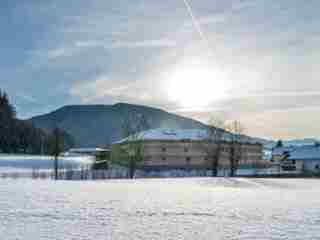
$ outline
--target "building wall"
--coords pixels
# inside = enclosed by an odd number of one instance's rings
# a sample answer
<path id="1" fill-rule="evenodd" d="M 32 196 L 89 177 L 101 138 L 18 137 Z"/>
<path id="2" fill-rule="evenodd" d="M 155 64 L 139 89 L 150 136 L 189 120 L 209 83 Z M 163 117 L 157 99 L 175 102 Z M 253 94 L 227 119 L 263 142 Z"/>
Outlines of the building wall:
<path id="1" fill-rule="evenodd" d="M 313 160 L 296 160 L 296 165 L 298 171 L 299 169 L 302 173 L 304 171 L 315 172 L 320 172 L 320 159 L 317 159 Z"/>
<path id="2" fill-rule="evenodd" d="M 280 164 L 281 162 L 282 159 L 283 161 L 284 155 L 273 155 L 271 161 L 272 162 L 275 164 Z"/>
<path id="3" fill-rule="evenodd" d="M 282 161 L 281 164 L 282 170 L 286 170 L 285 166 L 290 167 L 291 167 L 289 171 L 296 171 L 300 173 L 307 172 L 320 172 L 320 159 L 316 159 L 312 160 L 312 159 L 303 160 L 299 160 L 289 159 L 291 160 Z"/>
<path id="4" fill-rule="evenodd" d="M 143 151 L 143 161 L 141 165 L 146 168 L 186 168 L 205 169 L 209 169 L 211 165 L 210 158 L 209 160 L 207 152 L 208 146 L 202 141 L 146 141 L 142 143 Z M 241 154 L 240 165 L 262 165 L 265 163 L 262 159 L 262 145 L 258 144 L 242 144 L 241 149 Z M 222 143 L 219 161 L 219 167 L 229 167 L 230 163 L 230 157 L 231 147 L 230 143 Z M 209 148 L 215 148 L 216 144 L 211 144 Z"/>

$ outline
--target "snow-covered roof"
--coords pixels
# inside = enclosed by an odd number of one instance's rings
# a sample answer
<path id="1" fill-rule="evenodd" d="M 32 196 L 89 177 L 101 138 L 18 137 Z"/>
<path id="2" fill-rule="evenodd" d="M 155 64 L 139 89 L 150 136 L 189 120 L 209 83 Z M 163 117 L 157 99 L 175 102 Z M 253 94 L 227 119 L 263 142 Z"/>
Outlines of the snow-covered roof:
<path id="1" fill-rule="evenodd" d="M 153 129 L 141 132 L 130 136 L 117 142 L 118 143 L 137 140 L 202 140 L 208 137 L 208 134 L 206 130 L 200 129 L 167 129 L 159 128 L 157 129 Z"/>
<path id="2" fill-rule="evenodd" d="M 294 150 L 290 151 L 289 158 L 287 159 L 294 160 L 319 160 L 320 162 L 320 146 L 314 145 L 310 145 L 306 146 L 303 146 L 294 148 Z"/>
<path id="3" fill-rule="evenodd" d="M 296 148 L 298 147 L 290 146 L 288 147 L 277 147 L 272 150 L 272 154 L 273 156 L 276 155 L 283 155 L 287 152 L 289 153 L 295 149 Z"/>
<path id="4" fill-rule="evenodd" d="M 176 141 L 187 140 L 198 141 L 208 139 L 209 135 L 208 131 L 204 129 L 174 129 L 156 128 L 158 129 L 153 129 L 141 132 L 130 136 L 119 141 L 114 144 L 121 143 L 129 141 L 142 140 L 150 141 L 154 140 L 161 141 Z M 230 134 L 224 134 L 223 139 L 223 140 L 228 141 L 230 138 Z M 249 143 L 250 142 L 247 138 L 243 138 L 244 141 Z"/>
<path id="5" fill-rule="evenodd" d="M 67 152 L 76 153 L 81 153 L 96 152 L 101 152 L 108 151 L 108 149 L 96 148 L 73 148 L 71 149 Z"/>

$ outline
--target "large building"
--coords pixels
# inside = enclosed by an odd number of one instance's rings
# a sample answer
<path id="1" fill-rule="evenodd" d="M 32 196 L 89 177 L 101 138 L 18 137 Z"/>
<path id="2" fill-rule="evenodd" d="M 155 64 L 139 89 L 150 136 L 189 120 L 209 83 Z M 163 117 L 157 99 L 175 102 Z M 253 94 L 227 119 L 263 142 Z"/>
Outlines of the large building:
<path id="1" fill-rule="evenodd" d="M 153 170 L 158 169 L 210 169 L 212 165 L 212 158 L 209 157 L 208 150 L 216 148 L 218 144 L 212 143 L 207 141 L 208 137 L 207 131 L 198 129 L 182 130 L 160 129 L 154 129 L 152 130 L 145 131 L 133 136 L 131 136 L 118 142 L 113 145 L 113 149 L 118 148 L 126 148 L 131 143 L 137 141 L 141 145 L 142 161 L 140 164 L 140 168 Z M 238 154 L 239 162 L 239 166 L 262 167 L 267 164 L 262 158 L 262 152 L 263 148 L 261 144 L 253 142 L 241 142 L 239 149 L 241 148 L 240 154 Z M 231 150 L 231 143 L 225 140 L 221 142 L 220 147 L 219 168 L 228 168 L 230 164 Z"/>

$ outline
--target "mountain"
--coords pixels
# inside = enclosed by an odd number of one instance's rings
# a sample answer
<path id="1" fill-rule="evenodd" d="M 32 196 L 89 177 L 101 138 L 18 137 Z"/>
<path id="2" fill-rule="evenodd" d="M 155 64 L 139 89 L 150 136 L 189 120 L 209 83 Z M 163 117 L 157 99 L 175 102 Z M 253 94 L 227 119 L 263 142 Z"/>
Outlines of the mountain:
<path id="1" fill-rule="evenodd" d="M 43 115 L 34 117 L 28 120 L 40 129 L 51 130 L 57 127 L 63 129 L 72 136 L 73 136 L 77 147 L 88 147 L 105 146 L 121 139 L 123 131 L 123 123 L 134 115 L 143 116 L 147 121 L 149 128 L 173 128 L 177 129 L 206 128 L 206 125 L 200 122 L 173 114 L 159 109 L 143 106 L 121 103 L 113 105 L 75 105 L 63 107 L 53 112 Z"/>
<path id="2" fill-rule="evenodd" d="M 293 146 L 297 146 L 297 147 L 299 146 L 314 145 L 314 144 L 319 142 L 319 140 L 315 138 L 305 138 L 303 139 L 298 139 L 288 140 L 282 141 L 284 146 L 286 147 Z"/>
<path id="3" fill-rule="evenodd" d="M 298 146 L 313 145 L 318 142 L 319 142 L 319 140 L 314 138 L 306 138 L 302 139 L 297 139 L 285 141 L 283 141 L 283 144 L 286 146 Z"/>
<path id="4" fill-rule="evenodd" d="M 282 143 L 284 147 L 289 147 L 291 146 L 296 147 L 310 145 L 314 145 L 314 144 L 319 142 L 319 139 L 315 138 L 304 138 L 302 139 L 282 140 Z M 263 144 L 266 149 L 271 149 L 277 146 L 277 141 L 267 140 L 259 139 L 259 142 Z"/>

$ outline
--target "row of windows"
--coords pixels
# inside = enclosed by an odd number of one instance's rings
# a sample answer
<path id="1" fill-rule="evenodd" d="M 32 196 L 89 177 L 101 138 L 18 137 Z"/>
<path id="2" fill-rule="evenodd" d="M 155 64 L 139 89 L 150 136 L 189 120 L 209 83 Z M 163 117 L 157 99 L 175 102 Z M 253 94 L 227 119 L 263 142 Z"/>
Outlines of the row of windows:
<path id="1" fill-rule="evenodd" d="M 191 160 L 191 157 L 186 157 L 185 159 L 188 164 Z M 168 159 L 166 157 L 162 157 L 162 161 L 166 161 Z"/>
<path id="2" fill-rule="evenodd" d="M 254 149 L 248 149 L 244 148 L 240 150 L 242 151 L 241 152 L 245 153 L 246 152 L 259 152 L 258 150 Z M 226 153 L 230 152 L 231 149 L 226 147 L 222 147 L 221 150 L 221 152 L 226 152 Z M 166 147 L 162 147 L 162 152 L 167 152 L 167 148 Z M 184 152 L 189 152 L 189 149 L 186 147 L 184 147 Z"/>
<path id="3" fill-rule="evenodd" d="M 221 152 L 228 152 L 231 150 L 228 148 L 221 148 Z M 163 147 L 162 148 L 162 152 L 167 152 L 167 148 Z M 186 146 L 184 149 L 184 152 L 189 152 L 189 150 Z"/>
<path id="4" fill-rule="evenodd" d="M 162 147 L 162 152 L 166 152 L 167 150 L 167 148 L 166 147 Z M 184 149 L 184 152 L 189 152 L 189 150 L 186 146 Z"/>
<path id="5" fill-rule="evenodd" d="M 237 156 L 243 161 L 248 161 L 248 162 L 256 160 L 260 160 L 262 159 L 261 156 L 253 156 L 247 157 L 244 155 L 239 156 L 241 155 Z M 155 157 L 149 156 L 144 158 L 146 159 L 144 160 L 149 161 L 153 161 L 151 160 Z M 208 161 L 210 160 L 210 158 L 209 156 L 205 156 L 204 155 L 203 160 Z M 165 161 L 168 159 L 166 156 L 162 156 L 161 158 L 164 162 Z M 191 159 L 191 157 L 189 156 L 184 157 L 187 159 Z M 226 159 L 226 158 L 221 157 L 223 158 L 221 158 L 222 161 Z M 196 156 L 197 159 L 201 158 L 200 156 Z M 293 164 L 295 164 L 295 162 L 293 159 Z M 180 158 L 180 156 L 176 156 L 176 157 Z M 174 157 L 174 156 L 171 156 L 171 158 Z M 155 158 L 157 158 L 156 156 Z"/>
<path id="6" fill-rule="evenodd" d="M 261 160 L 261 158 L 257 158 L 243 159 L 243 157 L 240 161 L 244 163 L 249 163 L 253 161 L 257 161 Z M 191 157 L 185 157 L 185 161 L 186 163 L 190 163 L 191 161 Z M 164 162 L 168 160 L 168 158 L 164 156 L 160 159 Z M 209 157 L 205 156 L 204 158 L 203 156 L 203 160 L 207 162 L 208 161 L 210 160 Z M 150 157 L 147 159 L 144 160 L 147 162 L 152 162 L 152 158 Z M 225 160 L 220 160 L 223 161 L 227 161 L 227 159 L 223 159 Z M 199 160 L 199 157 L 196 158 Z"/>

